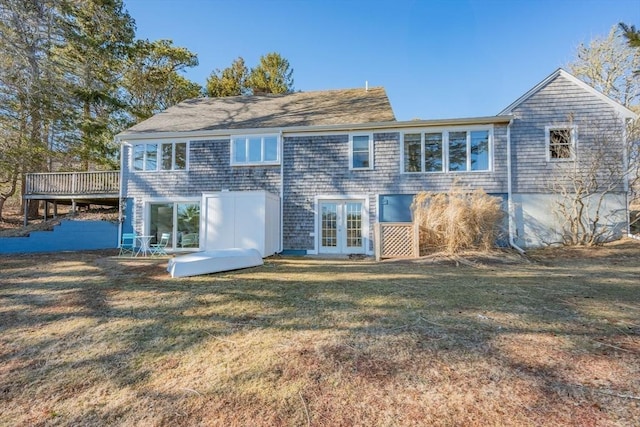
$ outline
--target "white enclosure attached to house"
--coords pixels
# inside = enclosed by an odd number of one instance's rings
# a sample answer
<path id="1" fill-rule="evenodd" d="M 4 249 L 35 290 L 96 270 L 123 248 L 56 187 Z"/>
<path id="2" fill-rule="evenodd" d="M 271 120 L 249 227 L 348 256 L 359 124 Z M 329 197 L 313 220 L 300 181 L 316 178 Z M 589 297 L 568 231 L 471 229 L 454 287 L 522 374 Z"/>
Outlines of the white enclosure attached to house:
<path id="1" fill-rule="evenodd" d="M 241 191 L 204 193 L 202 197 L 203 216 L 201 214 L 201 228 L 204 239 L 201 249 L 208 251 L 222 250 L 234 248 L 249 249 L 257 249 L 263 258 L 281 251 L 280 232 L 281 217 L 279 196 L 263 191 Z"/>

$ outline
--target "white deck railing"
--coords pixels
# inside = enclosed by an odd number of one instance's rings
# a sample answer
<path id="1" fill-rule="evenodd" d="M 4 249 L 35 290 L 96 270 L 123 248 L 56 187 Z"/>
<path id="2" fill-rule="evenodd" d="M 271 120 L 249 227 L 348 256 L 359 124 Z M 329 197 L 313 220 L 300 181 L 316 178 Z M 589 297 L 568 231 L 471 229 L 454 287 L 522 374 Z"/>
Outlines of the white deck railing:
<path id="1" fill-rule="evenodd" d="M 41 173 L 27 174 L 25 181 L 25 195 L 79 196 L 86 195 L 93 195 L 116 196 L 119 194 L 119 183 L 120 171 L 94 171 L 92 172 L 71 172 L 49 173 Z"/>

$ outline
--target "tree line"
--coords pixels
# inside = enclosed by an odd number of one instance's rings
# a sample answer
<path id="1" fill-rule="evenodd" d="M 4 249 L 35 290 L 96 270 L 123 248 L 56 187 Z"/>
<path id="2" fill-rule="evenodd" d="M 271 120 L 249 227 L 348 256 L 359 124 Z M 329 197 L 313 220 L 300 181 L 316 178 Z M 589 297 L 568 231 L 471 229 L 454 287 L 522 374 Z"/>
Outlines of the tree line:
<path id="1" fill-rule="evenodd" d="M 124 7 L 122 0 L 0 0 L 0 219 L 4 202 L 19 191 L 25 173 L 69 170 L 112 169 L 118 166 L 118 148 L 114 142 L 115 134 L 183 100 L 203 96 L 224 96 L 259 93 L 285 93 L 293 90 L 292 70 L 287 60 L 275 52 L 262 57 L 256 67 L 248 69 L 240 57 L 228 69 L 212 71 L 205 88 L 183 76 L 185 70 L 198 65 L 197 55 L 186 48 L 175 46 L 171 40 L 142 40 L 135 37 L 135 22 Z"/>

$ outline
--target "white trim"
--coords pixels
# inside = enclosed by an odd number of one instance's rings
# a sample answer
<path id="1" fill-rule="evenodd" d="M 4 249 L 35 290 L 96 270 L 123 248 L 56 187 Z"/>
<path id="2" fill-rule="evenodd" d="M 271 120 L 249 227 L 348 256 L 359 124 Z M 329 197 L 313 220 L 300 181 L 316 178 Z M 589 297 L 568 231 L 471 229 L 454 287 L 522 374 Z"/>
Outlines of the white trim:
<path id="1" fill-rule="evenodd" d="M 370 248 L 372 247 L 372 241 L 370 235 L 370 211 L 369 207 L 370 199 L 369 195 L 316 195 L 314 198 L 314 250 L 307 250 L 307 254 L 320 254 L 320 232 L 319 228 L 320 218 L 320 203 L 324 201 L 348 201 L 350 200 L 362 202 L 363 217 L 362 220 L 362 234 L 364 254 L 372 256 L 373 252 Z"/>
<path id="2" fill-rule="evenodd" d="M 545 126 L 545 156 L 546 162 L 554 163 L 559 162 L 567 162 L 576 160 L 577 142 L 577 136 L 578 130 L 577 126 L 569 123 L 560 123 L 560 124 Z M 555 130 L 567 130 L 567 128 L 570 132 L 571 144 L 570 148 L 570 152 L 571 156 L 568 158 L 551 158 L 550 153 L 550 131 Z"/>
<path id="3" fill-rule="evenodd" d="M 360 170 L 374 170 L 374 142 L 373 133 L 353 133 L 349 135 L 349 170 L 357 171 Z M 353 138 L 363 136 L 368 138 L 368 155 L 369 167 L 353 167 Z"/>
<path id="4" fill-rule="evenodd" d="M 638 118 L 638 115 L 632 111 L 576 77 L 563 69 L 559 68 L 503 110 L 497 115 L 499 116 L 512 114 L 514 110 L 532 96 L 541 90 L 558 77 L 561 76 L 567 79 L 613 107 L 615 111 L 624 117 L 633 118 Z"/>

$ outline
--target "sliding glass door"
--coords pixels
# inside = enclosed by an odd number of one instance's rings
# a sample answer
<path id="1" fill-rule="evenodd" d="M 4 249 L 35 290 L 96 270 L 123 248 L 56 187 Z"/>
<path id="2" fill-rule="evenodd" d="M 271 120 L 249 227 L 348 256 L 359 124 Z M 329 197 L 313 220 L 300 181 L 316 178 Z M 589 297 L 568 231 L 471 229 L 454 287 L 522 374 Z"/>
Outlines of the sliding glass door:
<path id="1" fill-rule="evenodd" d="M 151 243 L 159 242 L 163 233 L 170 233 L 170 240 L 167 248 L 173 250 L 189 249 L 194 250 L 199 249 L 200 202 L 163 202 L 161 203 L 149 203 L 149 210 L 148 233 L 152 236 Z"/>

